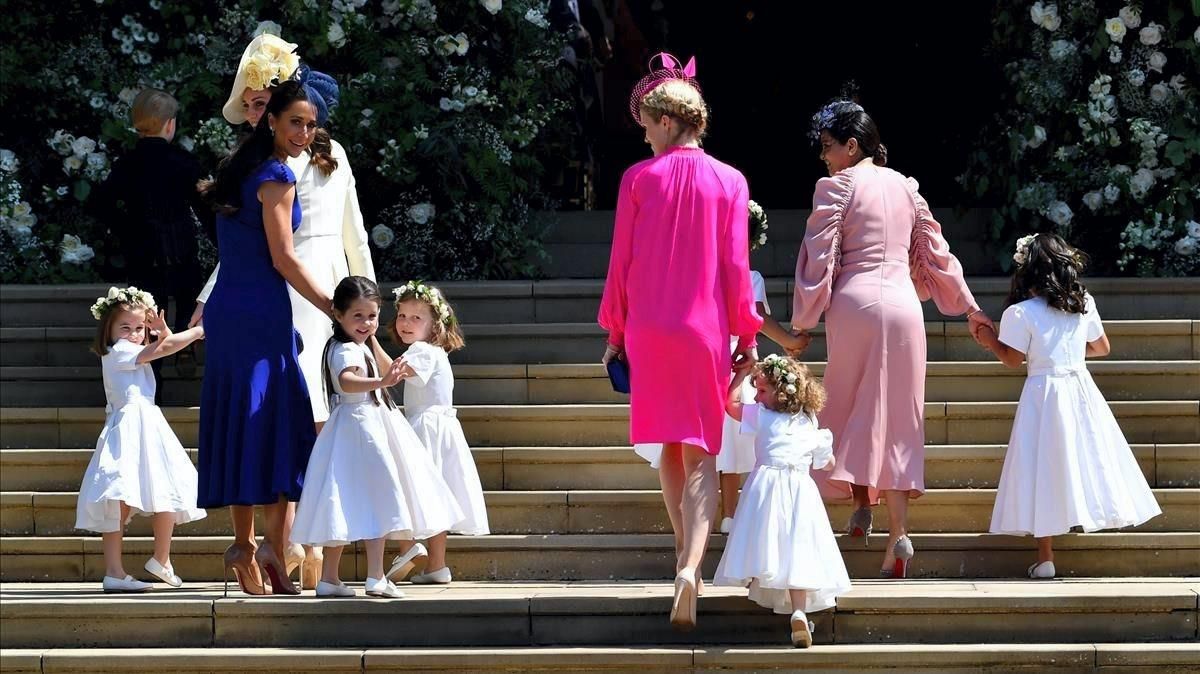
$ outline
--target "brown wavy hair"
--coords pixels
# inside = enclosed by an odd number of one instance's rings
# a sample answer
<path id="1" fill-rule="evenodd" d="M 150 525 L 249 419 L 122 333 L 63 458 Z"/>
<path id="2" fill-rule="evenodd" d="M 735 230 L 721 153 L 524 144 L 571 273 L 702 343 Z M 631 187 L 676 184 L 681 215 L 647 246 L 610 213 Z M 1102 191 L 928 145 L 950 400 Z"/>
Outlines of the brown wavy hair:
<path id="1" fill-rule="evenodd" d="M 141 304 L 115 303 L 108 306 L 104 313 L 98 321 L 97 328 L 90 350 L 98 356 L 102 357 L 108 354 L 114 342 L 111 338 L 111 330 L 117 316 L 123 311 L 134 311 L 141 310 L 148 313 L 149 308 Z M 150 338 L 147 333 L 147 342 Z"/>
<path id="2" fill-rule="evenodd" d="M 395 296 L 394 307 L 398 310 L 399 304 L 405 301 L 413 300 L 421 302 L 429 308 L 431 318 L 432 332 L 429 343 L 439 347 L 448 353 L 461 349 L 465 347 L 465 340 L 456 315 L 453 308 L 440 290 L 432 286 L 427 286 L 430 291 L 440 296 L 449 313 L 448 320 L 444 322 L 440 320 L 434 307 L 413 293 L 402 293 Z M 389 334 L 395 343 L 402 347 L 406 346 L 400 336 L 396 328 L 396 322 L 394 318 L 388 326 Z"/>
<path id="3" fill-rule="evenodd" d="M 331 175 L 338 166 L 338 160 L 332 156 L 332 139 L 328 131 L 323 128 L 317 128 L 309 148 L 310 156 L 310 164 L 314 165 L 326 176 Z"/>
<path id="4" fill-rule="evenodd" d="M 1086 313 L 1085 287 L 1080 280 L 1089 260 L 1086 254 L 1070 245 L 1059 235 L 1051 233 L 1040 233 L 1029 243 L 1024 262 L 1019 264 L 1013 274 L 1010 291 L 1005 303 L 1006 307 L 1037 296 L 1045 298 L 1050 307 L 1066 312 L 1082 314 Z"/>
<path id="5" fill-rule="evenodd" d="M 822 384 L 805 365 L 788 356 L 775 359 L 760 361 L 755 367 L 755 374 L 763 376 L 773 392 L 776 406 L 775 411 L 793 414 L 804 412 L 815 415 L 825 406 L 826 393 Z M 790 393 L 786 390 L 789 385 L 795 386 L 795 392 Z M 795 376 L 795 381 L 788 381 L 788 375 Z"/>

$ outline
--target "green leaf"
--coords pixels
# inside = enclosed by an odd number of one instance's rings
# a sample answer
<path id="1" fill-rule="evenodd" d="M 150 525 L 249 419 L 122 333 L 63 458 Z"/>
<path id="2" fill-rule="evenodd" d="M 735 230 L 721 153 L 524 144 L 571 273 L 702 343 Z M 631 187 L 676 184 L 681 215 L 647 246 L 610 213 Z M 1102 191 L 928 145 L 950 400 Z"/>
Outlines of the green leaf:
<path id="1" fill-rule="evenodd" d="M 73 194 L 74 198 L 80 202 L 85 202 L 91 191 L 91 184 L 85 180 L 79 180 L 74 185 Z"/>
<path id="2" fill-rule="evenodd" d="M 1181 166 L 1187 161 L 1185 148 L 1184 144 L 1176 140 L 1172 140 L 1167 145 L 1164 152 L 1164 156 L 1175 166 Z"/>

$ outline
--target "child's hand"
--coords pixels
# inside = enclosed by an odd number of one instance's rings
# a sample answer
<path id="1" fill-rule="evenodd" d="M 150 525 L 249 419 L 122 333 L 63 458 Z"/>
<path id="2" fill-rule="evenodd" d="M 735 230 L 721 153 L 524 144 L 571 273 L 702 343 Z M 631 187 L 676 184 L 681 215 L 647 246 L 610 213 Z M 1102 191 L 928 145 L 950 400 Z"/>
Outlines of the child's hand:
<path id="1" fill-rule="evenodd" d="M 382 387 L 387 388 L 394 386 L 402 380 L 402 369 L 404 365 L 401 359 L 396 359 L 381 379 Z"/>
<path id="2" fill-rule="evenodd" d="M 196 331 L 196 340 L 201 340 L 205 339 L 205 332 L 202 323 L 196 326 L 192 329 Z"/>
<path id="3" fill-rule="evenodd" d="M 160 335 L 166 333 L 170 333 L 165 321 L 165 311 L 161 310 L 156 312 L 148 312 L 146 316 L 146 322 L 151 334 Z"/>

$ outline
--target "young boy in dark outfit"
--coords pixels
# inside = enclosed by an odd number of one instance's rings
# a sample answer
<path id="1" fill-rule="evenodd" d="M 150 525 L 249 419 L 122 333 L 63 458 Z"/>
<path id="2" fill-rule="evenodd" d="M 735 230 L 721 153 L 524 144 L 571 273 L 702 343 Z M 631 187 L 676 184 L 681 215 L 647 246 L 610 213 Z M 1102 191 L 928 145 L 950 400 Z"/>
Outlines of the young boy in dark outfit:
<path id="1" fill-rule="evenodd" d="M 196 218 L 211 219 L 211 211 L 204 206 L 196 187 L 202 175 L 199 162 L 188 151 L 171 143 L 175 134 L 178 103 L 168 92 L 146 87 L 134 99 L 131 117 L 139 138 L 133 149 L 115 162 L 109 176 L 92 197 L 99 216 L 119 242 L 129 283 L 151 293 L 162 311 L 168 309 L 168 297 L 175 300 L 174 331 L 186 330 L 191 306 L 203 285 L 203 270 L 199 267 Z M 195 353 L 190 349 L 177 354 L 176 365 L 185 377 L 195 372 Z M 161 398 L 161 359 L 153 362 L 158 391 L 155 398 Z"/>

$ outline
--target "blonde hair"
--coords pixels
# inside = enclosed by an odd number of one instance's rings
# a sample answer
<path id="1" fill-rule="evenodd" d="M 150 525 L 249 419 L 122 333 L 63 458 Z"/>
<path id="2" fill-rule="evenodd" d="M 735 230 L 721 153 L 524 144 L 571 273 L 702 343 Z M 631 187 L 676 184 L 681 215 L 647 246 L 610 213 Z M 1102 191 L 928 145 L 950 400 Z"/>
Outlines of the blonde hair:
<path id="1" fill-rule="evenodd" d="M 442 292 L 438 288 L 415 281 L 411 281 L 403 286 L 394 289 L 394 307 L 398 312 L 400 303 L 407 301 L 418 301 L 430 308 L 432 331 L 430 343 L 441 348 L 448 353 L 464 348 L 465 340 L 455 313 Z M 396 328 L 396 321 L 393 319 L 389 326 L 389 334 L 397 345 L 405 345 Z"/>
<path id="2" fill-rule="evenodd" d="M 138 133 L 142 135 L 158 134 L 165 124 L 176 117 L 179 105 L 176 99 L 170 94 L 162 90 L 151 88 L 144 88 L 136 97 L 132 106 L 131 113 L 133 124 Z"/>
<path id="3" fill-rule="evenodd" d="M 702 137 L 706 131 L 708 119 L 708 108 L 699 91 L 686 81 L 676 79 L 664 82 L 653 89 L 644 96 L 641 102 L 641 109 L 656 117 L 666 115 L 682 122 L 695 130 L 697 136 Z"/>
<path id="4" fill-rule="evenodd" d="M 149 312 L 152 308 L 140 303 L 122 302 L 115 302 L 107 305 L 102 311 L 90 350 L 98 356 L 102 357 L 108 354 L 114 342 L 111 337 L 112 327 L 119 315 L 123 312 L 135 312 L 140 310 L 144 313 Z"/>
<path id="5" fill-rule="evenodd" d="M 802 411 L 811 414 L 816 414 L 823 408 L 826 398 L 825 390 L 819 380 L 813 376 L 806 366 L 792 358 L 769 355 L 755 366 L 755 373 L 763 377 L 773 392 L 776 411 L 794 414 Z"/>

